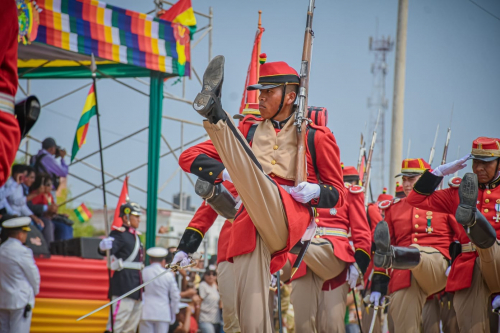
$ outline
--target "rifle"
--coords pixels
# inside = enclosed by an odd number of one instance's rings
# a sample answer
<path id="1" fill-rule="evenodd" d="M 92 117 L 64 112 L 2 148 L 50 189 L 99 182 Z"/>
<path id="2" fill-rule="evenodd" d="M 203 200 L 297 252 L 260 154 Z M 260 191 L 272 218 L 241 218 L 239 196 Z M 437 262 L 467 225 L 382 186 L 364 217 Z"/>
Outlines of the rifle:
<path id="1" fill-rule="evenodd" d="M 436 143 L 439 129 L 439 125 L 438 123 L 435 136 L 432 148 L 431 149 L 429 160 L 429 165 L 432 165 L 433 159 L 434 159 Z"/>
<path id="2" fill-rule="evenodd" d="M 445 164 L 446 162 L 448 149 L 451 136 L 451 128 L 453 112 L 453 105 L 452 108 L 450 120 L 450 125 L 448 128 L 447 132 L 447 136 L 443 152 L 442 160 L 441 161 L 441 165 Z M 442 181 L 439 186 L 439 189 L 442 189 Z"/>
<path id="3" fill-rule="evenodd" d="M 376 132 L 380 118 L 381 113 L 381 109 L 379 109 L 376 123 L 373 131 L 371 145 L 370 143 L 370 147 L 366 164 L 366 169 L 363 177 L 363 181 L 362 183 L 365 188 L 365 206 L 367 206 L 368 202 L 368 192 L 370 188 L 370 181 L 371 167 L 374 148 L 376 140 L 377 132 Z"/>
<path id="4" fill-rule="evenodd" d="M 314 6 L 316 0 L 309 0 L 309 4 L 307 12 L 301 67 L 300 70 L 300 80 L 298 102 L 298 106 L 296 110 L 294 126 L 296 126 L 297 142 L 296 170 L 295 179 L 295 186 L 307 180 L 306 167 L 306 138 L 305 140 L 307 122 L 306 115 L 306 111 L 308 99 L 308 94 L 309 78 L 312 54 L 312 47 L 314 34 L 312 29 Z M 303 244 L 298 256 L 292 268 L 291 276 L 293 276 L 299 267 L 310 243 L 310 240 L 306 240 Z"/>
<path id="5" fill-rule="evenodd" d="M 365 144 L 363 133 L 361 133 L 360 149 L 359 152 L 358 160 L 356 169 L 357 169 L 359 175 L 363 174 L 362 173 L 361 167 L 362 167 L 363 158 L 365 154 L 366 149 L 365 146 L 366 142 Z"/>

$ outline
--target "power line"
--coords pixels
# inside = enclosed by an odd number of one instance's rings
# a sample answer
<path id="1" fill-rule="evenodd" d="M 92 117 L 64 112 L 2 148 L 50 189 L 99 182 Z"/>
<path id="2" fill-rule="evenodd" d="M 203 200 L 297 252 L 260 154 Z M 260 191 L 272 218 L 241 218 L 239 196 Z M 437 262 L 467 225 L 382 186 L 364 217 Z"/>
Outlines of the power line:
<path id="1" fill-rule="evenodd" d="M 500 21 L 500 17 L 497 16 L 486 9 L 474 1 L 472 0 L 468 0 L 472 3 L 496 19 Z"/>

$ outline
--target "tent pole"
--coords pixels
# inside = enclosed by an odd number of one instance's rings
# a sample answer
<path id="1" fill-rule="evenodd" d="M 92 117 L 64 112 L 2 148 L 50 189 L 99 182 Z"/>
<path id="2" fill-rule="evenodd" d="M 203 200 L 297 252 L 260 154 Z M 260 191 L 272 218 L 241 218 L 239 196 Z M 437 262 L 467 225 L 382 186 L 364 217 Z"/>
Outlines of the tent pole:
<path id="1" fill-rule="evenodd" d="M 147 215 L 146 238 L 146 250 L 155 246 L 157 209 L 158 190 L 159 170 L 161 135 L 162 114 L 163 92 L 163 79 L 161 73 L 152 71 L 151 74 L 150 84 L 149 123 L 148 165 L 147 200 Z"/>

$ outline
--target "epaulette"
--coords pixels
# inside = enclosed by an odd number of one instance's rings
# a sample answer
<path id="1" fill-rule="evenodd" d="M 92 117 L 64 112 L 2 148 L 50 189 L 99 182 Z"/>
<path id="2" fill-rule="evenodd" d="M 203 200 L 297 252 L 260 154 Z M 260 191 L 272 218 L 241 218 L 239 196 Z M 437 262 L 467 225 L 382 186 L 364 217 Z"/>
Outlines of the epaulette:
<path id="1" fill-rule="evenodd" d="M 388 208 L 391 205 L 392 201 L 393 200 L 384 200 L 382 201 L 378 204 L 378 206 L 379 208 L 384 210 Z"/>
<path id="2" fill-rule="evenodd" d="M 349 187 L 349 191 L 354 194 L 360 193 L 364 192 L 364 188 L 363 186 L 355 185 L 351 185 L 353 186 Z"/>
<path id="3" fill-rule="evenodd" d="M 344 182 L 344 186 L 349 189 L 352 185 L 352 184 L 348 182 Z"/>
<path id="4" fill-rule="evenodd" d="M 459 177 L 454 177 L 450 179 L 449 178 L 448 184 L 450 187 L 457 188 L 460 186 L 461 182 L 462 179 Z"/>
<path id="5" fill-rule="evenodd" d="M 113 229 L 117 231 L 122 232 L 126 231 L 125 227 L 121 226 L 122 227 L 112 226 Z"/>

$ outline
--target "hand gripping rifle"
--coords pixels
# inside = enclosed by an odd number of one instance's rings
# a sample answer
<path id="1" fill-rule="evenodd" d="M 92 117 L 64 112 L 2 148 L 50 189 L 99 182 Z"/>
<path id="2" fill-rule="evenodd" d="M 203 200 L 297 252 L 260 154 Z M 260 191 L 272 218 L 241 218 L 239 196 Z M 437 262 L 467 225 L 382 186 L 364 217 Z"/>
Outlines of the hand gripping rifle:
<path id="1" fill-rule="evenodd" d="M 295 186 L 307 180 L 306 159 L 306 128 L 307 124 L 306 113 L 308 98 L 309 77 L 311 64 L 313 39 L 314 35 L 312 28 L 314 7 L 315 0 L 309 0 L 309 4 L 307 12 L 306 25 L 304 39 L 302 59 L 300 73 L 300 81 L 297 112 L 296 110 L 294 126 L 296 126 L 297 140 L 296 172 L 295 177 Z M 302 261 L 310 243 L 310 240 L 305 240 L 292 268 L 291 276 L 293 276 L 298 269 Z"/>

